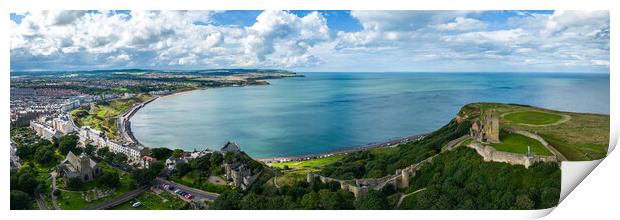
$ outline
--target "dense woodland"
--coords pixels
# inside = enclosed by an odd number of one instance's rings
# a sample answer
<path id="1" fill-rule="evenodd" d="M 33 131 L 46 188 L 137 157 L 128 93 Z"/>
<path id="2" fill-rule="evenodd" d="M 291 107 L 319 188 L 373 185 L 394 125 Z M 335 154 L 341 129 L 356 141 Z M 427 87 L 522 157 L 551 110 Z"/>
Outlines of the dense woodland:
<path id="1" fill-rule="evenodd" d="M 523 166 L 519 165 L 514 166 L 506 163 L 490 162 L 484 162 L 481 157 L 471 148 L 460 147 L 453 151 L 447 152 L 433 159 L 431 163 L 424 166 L 412 180 L 410 187 L 406 192 L 414 192 L 419 189 L 423 190 L 406 198 L 401 205 L 401 209 L 541 209 L 553 207 L 558 204 L 561 186 L 561 171 L 557 163 L 537 163 L 527 169 Z"/>
<path id="2" fill-rule="evenodd" d="M 393 174 L 397 170 L 408 166 L 423 160 L 440 152 L 441 148 L 450 141 L 467 134 L 471 124 L 468 120 L 458 123 L 453 119 L 451 122 L 439 129 L 429 134 L 421 140 L 400 145 L 397 151 L 388 154 L 374 155 L 367 151 L 362 151 L 345 156 L 342 160 L 325 167 L 321 172 L 323 175 L 340 179 L 375 178 Z"/>

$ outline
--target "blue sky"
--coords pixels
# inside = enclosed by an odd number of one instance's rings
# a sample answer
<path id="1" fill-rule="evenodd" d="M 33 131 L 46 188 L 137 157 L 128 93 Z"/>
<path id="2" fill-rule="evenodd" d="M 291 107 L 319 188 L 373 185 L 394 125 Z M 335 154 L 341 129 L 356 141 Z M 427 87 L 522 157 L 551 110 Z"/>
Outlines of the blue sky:
<path id="1" fill-rule="evenodd" d="M 177 69 L 236 68 L 274 68 L 301 71 L 424 71 L 589 72 L 609 72 L 609 12 L 605 11 L 94 11 L 52 11 L 11 13 L 11 71 L 46 70 L 70 70 L 124 68 Z"/>

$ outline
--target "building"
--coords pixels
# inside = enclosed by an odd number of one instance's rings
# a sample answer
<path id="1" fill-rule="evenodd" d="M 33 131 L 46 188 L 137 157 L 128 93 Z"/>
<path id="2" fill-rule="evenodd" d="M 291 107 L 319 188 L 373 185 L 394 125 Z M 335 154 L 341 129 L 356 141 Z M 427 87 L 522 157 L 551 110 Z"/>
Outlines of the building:
<path id="1" fill-rule="evenodd" d="M 57 167 L 58 172 L 63 176 L 65 181 L 71 178 L 78 178 L 84 182 L 90 181 L 94 179 L 102 173 L 96 162 L 89 158 L 86 154 L 82 153 L 79 157 L 75 155 L 70 151 L 67 155 L 66 159 L 61 162 Z"/>
<path id="2" fill-rule="evenodd" d="M 173 171 L 176 169 L 176 165 L 181 163 L 185 163 L 188 162 L 184 159 L 179 158 L 172 156 L 170 156 L 170 157 L 166 159 L 165 164 L 168 170 Z"/>
<path id="3" fill-rule="evenodd" d="M 53 119 L 52 122 L 52 127 L 58 131 L 64 134 L 67 134 L 74 131 L 72 124 L 69 120 L 68 116 L 66 115 L 62 115 L 58 117 Z"/>
<path id="4" fill-rule="evenodd" d="M 148 156 L 142 156 L 139 163 L 140 167 L 147 169 L 151 167 L 150 166 L 157 160 L 155 158 Z"/>
<path id="5" fill-rule="evenodd" d="M 30 121 L 30 128 L 35 131 L 35 133 L 43 138 L 51 141 L 54 137 L 59 138 L 61 135 L 57 130 L 53 128 L 36 121 L 32 120 L 34 121 Z"/>
<path id="6" fill-rule="evenodd" d="M 255 180 L 258 175 L 251 175 L 251 169 L 246 166 L 246 165 L 242 163 L 237 161 L 229 164 L 223 164 L 226 172 L 226 178 L 230 185 L 241 188 L 243 190 L 248 189 Z"/>
<path id="7" fill-rule="evenodd" d="M 240 148 L 239 145 L 234 142 L 228 141 L 221 149 L 222 152 L 238 153 L 240 152 Z"/>
<path id="8" fill-rule="evenodd" d="M 139 162 L 143 156 L 147 155 L 148 153 L 148 149 L 140 145 L 134 144 L 120 144 L 120 143 L 109 140 L 107 140 L 106 145 L 109 148 L 110 152 L 124 154 L 128 157 L 128 159 L 134 162 Z"/>

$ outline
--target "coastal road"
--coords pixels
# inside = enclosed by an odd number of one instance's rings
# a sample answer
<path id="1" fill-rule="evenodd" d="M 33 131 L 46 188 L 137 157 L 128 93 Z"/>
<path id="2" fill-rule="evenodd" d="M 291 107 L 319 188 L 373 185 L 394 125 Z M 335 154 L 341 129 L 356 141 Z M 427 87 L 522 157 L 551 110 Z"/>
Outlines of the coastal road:
<path id="1" fill-rule="evenodd" d="M 118 116 L 117 117 L 117 130 L 119 133 L 122 140 L 129 143 L 137 143 L 131 133 L 130 128 L 129 120 L 133 115 L 136 112 L 147 104 L 160 97 L 153 97 L 148 100 L 133 106 L 129 109 L 125 111 Z"/>
<path id="2" fill-rule="evenodd" d="M 204 191 L 199 189 L 192 188 L 187 186 L 172 182 L 158 177 L 158 178 L 155 179 L 155 183 L 159 186 L 162 184 L 167 184 L 191 194 L 194 196 L 193 201 L 203 201 L 201 200 L 214 201 L 218 196 L 219 198 L 219 194 L 211 192 Z"/>
<path id="3" fill-rule="evenodd" d="M 109 201 L 89 207 L 85 208 L 85 210 L 101 210 L 108 209 L 121 204 L 130 200 L 136 197 L 148 189 L 151 186 L 142 186 L 142 187 L 124 194 Z"/>

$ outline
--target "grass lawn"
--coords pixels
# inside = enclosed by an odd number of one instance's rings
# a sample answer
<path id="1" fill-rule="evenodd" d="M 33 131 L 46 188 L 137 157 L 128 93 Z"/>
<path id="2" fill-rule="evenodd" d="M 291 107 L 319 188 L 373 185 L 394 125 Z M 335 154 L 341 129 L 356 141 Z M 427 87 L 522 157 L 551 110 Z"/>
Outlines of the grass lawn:
<path id="1" fill-rule="evenodd" d="M 83 209 L 93 205 L 108 201 L 112 199 L 128 192 L 132 190 L 132 180 L 129 174 L 120 174 L 120 181 L 119 185 L 116 189 L 112 194 L 100 199 L 96 201 L 88 202 L 81 198 L 81 192 L 62 191 L 57 201 L 61 209 L 68 210 L 74 210 Z M 96 181 L 92 181 L 84 184 L 81 190 L 88 190 L 98 186 L 101 188 Z"/>
<path id="2" fill-rule="evenodd" d="M 524 124 L 538 125 L 542 125 L 554 123 L 562 119 L 561 115 L 551 113 L 536 111 L 524 111 L 520 112 L 517 112 L 506 114 L 503 119 L 509 120 L 513 122 Z"/>
<path id="3" fill-rule="evenodd" d="M 527 146 L 530 146 L 530 151 L 537 155 L 546 156 L 554 155 L 548 150 L 541 143 L 533 139 L 522 135 L 509 133 L 504 131 L 500 131 L 500 137 L 501 143 L 491 144 L 496 150 L 501 151 L 523 154 L 527 154 L 528 149 Z"/>
<path id="4" fill-rule="evenodd" d="M 89 126 L 95 129 L 105 132 L 108 137 L 118 138 L 118 134 L 116 130 L 116 121 L 114 117 L 118 116 L 124 111 L 128 109 L 135 104 L 147 100 L 150 96 L 141 94 L 129 99 L 120 99 L 107 102 L 98 103 L 93 106 L 92 115 L 87 109 L 78 108 L 72 111 L 71 114 L 78 126 Z M 79 117 L 80 113 L 84 116 Z"/>
<path id="5" fill-rule="evenodd" d="M 111 209 L 116 210 L 178 210 L 185 206 L 186 202 L 177 197 L 166 192 L 164 192 L 157 194 L 151 191 L 146 191 L 131 201 L 122 204 Z M 142 205 L 136 208 L 132 207 L 131 202 L 135 202 L 138 201 L 142 203 Z"/>
<path id="6" fill-rule="evenodd" d="M 223 185 L 211 183 L 205 178 L 204 180 L 196 181 L 192 176 L 192 172 L 191 172 L 181 177 L 172 176 L 171 179 L 174 182 L 187 186 L 200 189 L 205 191 L 217 193 L 222 193 L 226 191 L 231 189 L 231 187 L 227 185 L 223 184 Z"/>
<path id="7" fill-rule="evenodd" d="M 282 169 L 276 178 L 278 185 L 291 185 L 300 180 L 305 180 L 309 172 L 318 171 L 323 167 L 333 163 L 342 159 L 346 155 L 342 154 L 327 157 L 308 160 L 300 161 L 292 161 L 288 162 L 272 163 L 268 164 L 268 166 L 274 167 Z M 284 170 L 285 166 L 289 167 L 288 169 Z M 381 153 L 381 151 L 377 151 L 377 153 Z"/>
<path id="8" fill-rule="evenodd" d="M 578 161 L 595 160 L 605 157 L 609 143 L 610 125 L 609 115 L 586 113 L 563 112 L 522 105 L 494 103 L 474 103 L 464 106 L 462 117 L 477 117 L 480 113 L 480 109 L 493 109 L 504 116 L 500 120 L 500 127 L 504 128 L 509 127 L 538 134 L 542 137 L 561 153 L 570 161 Z M 529 125 L 520 123 L 522 119 L 513 119 L 522 114 L 524 114 L 519 112 L 541 112 L 545 115 L 550 115 L 559 116 L 563 115 L 570 116 L 569 120 L 556 124 L 539 125 L 533 126 L 535 122 L 528 121 Z M 536 123 L 542 123 L 539 119 Z"/>
<path id="9" fill-rule="evenodd" d="M 335 162 L 342 159 L 345 156 L 342 154 L 338 154 L 340 155 L 336 155 L 322 158 L 300 161 L 293 161 L 287 162 L 273 163 L 267 164 L 272 167 L 284 168 L 284 166 L 287 166 L 292 169 L 299 168 L 307 167 L 312 168 L 320 168 Z"/>

